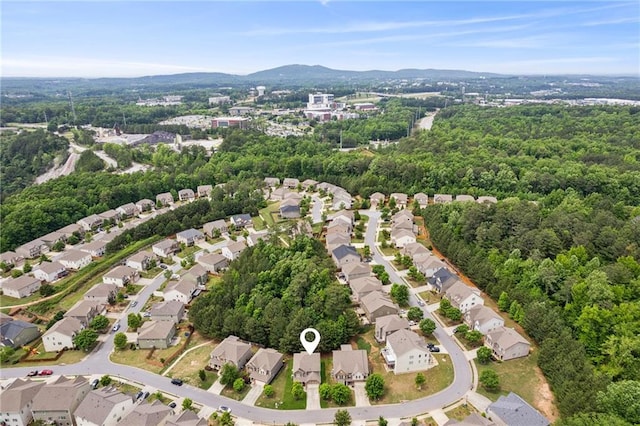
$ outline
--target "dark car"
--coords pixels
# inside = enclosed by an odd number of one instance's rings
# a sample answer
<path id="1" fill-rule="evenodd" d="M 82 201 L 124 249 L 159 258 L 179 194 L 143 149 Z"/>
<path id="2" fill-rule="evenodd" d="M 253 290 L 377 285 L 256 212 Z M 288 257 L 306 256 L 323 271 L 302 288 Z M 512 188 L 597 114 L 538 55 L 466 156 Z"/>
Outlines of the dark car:
<path id="1" fill-rule="evenodd" d="M 177 404 L 175 403 L 177 402 L 171 402 L 168 406 L 171 408 L 175 408 Z"/>
<path id="2" fill-rule="evenodd" d="M 96 389 L 98 387 L 99 383 L 99 379 L 94 379 L 90 384 L 92 388 L 92 389 Z"/>
<path id="3" fill-rule="evenodd" d="M 136 393 L 135 398 L 137 400 L 138 400 L 143 396 L 143 392 L 141 391 L 140 391 Z"/>
<path id="4" fill-rule="evenodd" d="M 429 347 L 429 351 L 432 352 L 440 352 L 440 348 L 436 346 L 431 346 L 433 347 Z"/>
<path id="5" fill-rule="evenodd" d="M 38 370 L 32 370 L 34 371 L 30 371 L 27 375 L 29 377 L 37 376 L 38 374 Z"/>
<path id="6" fill-rule="evenodd" d="M 173 378 L 171 381 L 171 383 L 178 386 L 182 386 L 183 382 L 182 380 L 177 378 Z"/>
<path id="7" fill-rule="evenodd" d="M 160 268 L 162 269 L 166 269 L 168 268 L 166 264 L 160 264 Z"/>
<path id="8" fill-rule="evenodd" d="M 145 398 L 149 397 L 150 393 L 147 391 L 145 391 L 142 397 L 142 399 L 147 399 Z"/>

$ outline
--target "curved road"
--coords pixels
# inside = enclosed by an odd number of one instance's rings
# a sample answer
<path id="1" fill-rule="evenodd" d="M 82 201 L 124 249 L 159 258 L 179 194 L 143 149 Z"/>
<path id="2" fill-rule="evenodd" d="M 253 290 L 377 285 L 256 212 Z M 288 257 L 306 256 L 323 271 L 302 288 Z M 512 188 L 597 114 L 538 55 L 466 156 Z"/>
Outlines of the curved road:
<path id="1" fill-rule="evenodd" d="M 196 403 L 215 408 L 223 404 L 230 407 L 234 416 L 262 423 L 274 423 L 283 424 L 288 422 L 303 423 L 328 423 L 333 421 L 337 409 L 305 410 L 275 410 L 245 405 L 238 401 L 233 400 L 187 385 L 180 387 L 172 385 L 169 378 L 154 374 L 134 367 L 112 363 L 109 359 L 109 355 L 113 349 L 113 337 L 114 333 L 110 333 L 97 349 L 80 362 L 72 365 L 43 367 L 52 369 L 57 374 L 74 375 L 107 374 L 128 379 L 160 390 L 167 393 L 190 398 Z M 353 420 L 372 420 L 382 416 L 386 418 L 401 418 L 417 415 L 447 406 L 461 399 L 472 385 L 472 373 L 471 368 L 462 351 L 446 332 L 438 325 L 434 335 L 449 353 L 454 369 L 454 382 L 441 392 L 419 399 L 399 404 L 347 408 Z M 364 243 L 371 245 L 373 259 L 378 263 L 384 265 L 393 282 L 404 282 L 376 248 L 375 242 L 380 212 L 372 211 L 363 211 L 370 219 Z M 16 377 L 24 377 L 34 367 L 22 367 L 18 368 L 3 368 L 0 372 L 0 380 Z M 163 282 L 163 277 L 159 275 L 139 296 L 139 305 L 129 311 L 139 311 L 144 304 L 143 298 L 148 297 Z M 413 306 L 418 306 L 416 297 L 412 295 L 409 302 Z M 430 313 L 423 309 L 427 318 L 432 318 Z"/>

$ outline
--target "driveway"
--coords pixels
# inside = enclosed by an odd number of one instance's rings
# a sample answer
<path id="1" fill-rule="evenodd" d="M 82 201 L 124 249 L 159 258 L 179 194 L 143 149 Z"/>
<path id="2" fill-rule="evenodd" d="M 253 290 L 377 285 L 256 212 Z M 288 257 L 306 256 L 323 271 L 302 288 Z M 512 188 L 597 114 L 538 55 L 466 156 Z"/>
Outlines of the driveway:
<path id="1" fill-rule="evenodd" d="M 254 405 L 257 400 L 262 393 L 264 388 L 264 384 L 259 382 L 255 382 L 257 383 L 252 384 L 250 390 L 242 401 L 244 405 L 245 404 L 250 405 Z"/>
<path id="2" fill-rule="evenodd" d="M 320 401 L 319 388 L 319 384 L 307 384 L 306 389 L 307 397 L 307 401 L 306 410 L 316 410 L 321 408 Z"/>
<path id="3" fill-rule="evenodd" d="M 370 406 L 370 402 L 365 389 L 365 382 L 354 382 L 355 403 L 357 407 Z"/>

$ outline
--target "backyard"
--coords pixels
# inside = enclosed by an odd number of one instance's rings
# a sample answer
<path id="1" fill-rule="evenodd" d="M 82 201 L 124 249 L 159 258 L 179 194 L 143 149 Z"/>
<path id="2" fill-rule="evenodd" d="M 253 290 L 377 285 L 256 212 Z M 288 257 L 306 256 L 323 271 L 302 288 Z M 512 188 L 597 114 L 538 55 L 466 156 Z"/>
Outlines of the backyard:
<path id="1" fill-rule="evenodd" d="M 271 384 L 273 386 L 274 392 L 273 396 L 268 398 L 263 393 L 257 400 L 255 405 L 257 406 L 274 409 L 275 408 L 285 410 L 302 409 L 306 409 L 306 395 L 298 401 L 293 396 L 291 391 L 293 383 L 292 372 L 292 367 L 293 361 L 290 357 L 286 362 L 286 364 Z"/>
<path id="2" fill-rule="evenodd" d="M 187 353 L 165 376 L 173 378 L 173 377 L 180 378 L 186 383 L 206 390 L 219 378 L 215 372 L 205 370 L 206 378 L 203 382 L 199 376 L 199 371 L 204 369 L 208 364 L 211 352 L 216 345 L 213 341 L 205 345 L 197 348 Z"/>

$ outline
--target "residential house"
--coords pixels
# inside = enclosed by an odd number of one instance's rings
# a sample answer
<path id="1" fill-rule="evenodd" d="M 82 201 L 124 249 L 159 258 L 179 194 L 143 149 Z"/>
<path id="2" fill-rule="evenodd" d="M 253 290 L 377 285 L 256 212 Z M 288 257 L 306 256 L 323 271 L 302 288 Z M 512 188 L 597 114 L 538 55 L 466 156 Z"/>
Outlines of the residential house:
<path id="1" fill-rule="evenodd" d="M 257 245 L 259 241 L 267 239 L 269 235 L 268 231 L 261 231 L 259 232 L 253 233 L 247 236 L 246 241 L 248 246 L 251 247 Z"/>
<path id="2" fill-rule="evenodd" d="M 477 203 L 484 204 L 482 203 L 496 204 L 497 202 L 497 198 L 492 196 L 481 196 L 477 198 Z"/>
<path id="3" fill-rule="evenodd" d="M 285 178 L 283 181 L 283 187 L 290 188 L 288 189 L 293 189 L 297 188 L 300 184 L 300 182 L 298 179 L 294 178 Z"/>
<path id="4" fill-rule="evenodd" d="M 210 253 L 199 257 L 196 261 L 205 268 L 208 272 L 212 273 L 216 273 L 228 267 L 229 260 L 224 256 L 220 254 L 216 253 Z"/>
<path id="5" fill-rule="evenodd" d="M 413 222 L 414 216 L 412 212 L 406 209 L 402 209 L 393 215 L 391 221 L 392 227 L 400 229 L 404 229 L 413 230 Z"/>
<path id="6" fill-rule="evenodd" d="M 433 365 L 432 355 L 422 337 L 410 330 L 402 329 L 387 336 L 386 345 L 382 352 L 382 354 L 388 367 L 393 369 L 395 375 L 396 374 L 426 370 Z"/>
<path id="7" fill-rule="evenodd" d="M 161 258 L 167 258 L 171 256 L 179 251 L 179 244 L 176 240 L 170 239 L 166 239 L 157 243 L 152 246 L 152 250 L 155 255 Z"/>
<path id="8" fill-rule="evenodd" d="M 114 284 L 100 283 L 94 286 L 90 289 L 84 294 L 84 299 L 87 300 L 104 305 L 108 305 L 113 301 L 115 303 L 118 291 L 118 287 Z"/>
<path id="9" fill-rule="evenodd" d="M 298 201 L 292 200 L 286 200 L 281 203 L 279 209 L 279 213 L 281 218 L 286 219 L 293 219 L 300 218 L 301 212 L 300 206 Z"/>
<path id="10" fill-rule="evenodd" d="M 14 266 L 20 263 L 23 259 L 23 257 L 12 251 L 8 251 L 1 254 L 0 255 L 0 262 L 2 262 L 6 264 L 7 265 Z"/>
<path id="11" fill-rule="evenodd" d="M 103 218 L 95 214 L 91 214 L 93 215 L 88 216 L 77 221 L 76 223 L 81 226 L 84 231 L 90 231 L 97 228 L 101 226 L 103 222 Z"/>
<path id="12" fill-rule="evenodd" d="M 187 246 L 191 246 L 199 241 L 204 239 L 204 234 L 196 229 L 191 228 L 180 232 L 176 233 L 176 239 L 179 243 L 183 243 Z"/>
<path id="13" fill-rule="evenodd" d="M 337 382 L 350 386 L 357 382 L 362 382 L 366 380 L 370 373 L 368 359 L 366 350 L 353 350 L 352 346 L 348 344 L 344 344 L 339 351 L 333 350 L 333 367 L 331 373 L 331 377 Z"/>
<path id="14" fill-rule="evenodd" d="M 446 264 L 435 256 L 428 256 L 426 257 L 420 257 L 414 259 L 414 265 L 420 273 L 422 273 L 428 279 L 432 278 L 438 270 L 446 268 Z"/>
<path id="15" fill-rule="evenodd" d="M 25 259 L 31 259 L 39 257 L 42 253 L 48 251 L 48 248 L 44 242 L 40 239 L 36 239 L 20 246 L 16 248 L 16 254 Z"/>
<path id="16" fill-rule="evenodd" d="M 122 419 L 122 425 L 151 426 L 162 426 L 167 418 L 174 413 L 172 409 L 158 400 L 155 400 L 151 403 L 143 401 L 136 405 L 132 411 Z"/>
<path id="17" fill-rule="evenodd" d="M 325 245 L 328 251 L 331 252 L 335 249 L 340 246 L 349 246 L 351 242 L 351 238 L 349 234 L 343 232 L 339 232 L 335 232 L 327 233 L 325 240 Z"/>
<path id="18" fill-rule="evenodd" d="M 73 413 L 82 401 L 90 391 L 91 387 L 87 379 L 79 375 L 73 379 L 64 376 L 60 376 L 52 382 L 45 384 L 35 396 L 33 402 L 31 409 L 34 420 L 40 420 L 45 423 L 54 423 L 59 426 L 70 426 L 74 425 Z"/>
<path id="19" fill-rule="evenodd" d="M 515 393 L 511 392 L 506 396 L 500 396 L 497 401 L 493 402 L 486 409 L 487 417 L 493 421 L 499 426 L 512 426 L 516 425 L 537 426 L 548 426 L 552 423 L 537 410 Z"/>
<path id="20" fill-rule="evenodd" d="M 209 422 L 205 419 L 200 417 L 193 411 L 189 410 L 185 410 L 178 414 L 175 414 L 167 418 L 164 426 L 208 426 Z"/>
<path id="21" fill-rule="evenodd" d="M 349 263 L 356 263 L 361 261 L 360 255 L 354 247 L 350 245 L 343 245 L 345 244 L 339 246 L 332 250 L 331 254 L 334 261 L 338 268 L 342 268 L 344 266 Z"/>
<path id="22" fill-rule="evenodd" d="M 22 320 L 10 320 L 12 321 L 7 321 L 0 324 L 0 346 L 9 347 L 16 349 L 25 345 L 40 337 L 40 331 L 36 325 Z"/>
<path id="23" fill-rule="evenodd" d="M 396 314 L 391 314 L 393 315 L 388 315 L 377 318 L 375 322 L 375 331 L 374 335 L 376 339 L 379 343 L 386 343 L 387 337 L 392 334 L 399 330 L 410 330 L 410 325 L 407 319 L 400 316 Z"/>
<path id="24" fill-rule="evenodd" d="M 224 247 L 222 247 L 221 251 L 222 255 L 231 261 L 237 259 L 240 255 L 247 247 L 244 241 L 231 241 Z"/>
<path id="25" fill-rule="evenodd" d="M 354 263 L 348 263 L 342 267 L 342 272 L 344 275 L 347 282 L 349 282 L 355 279 L 371 276 L 372 270 L 371 266 L 369 264 L 360 262 L 356 262 Z"/>
<path id="26" fill-rule="evenodd" d="M 312 190 L 314 190 L 318 183 L 316 180 L 310 179 L 306 179 L 301 184 L 303 189 L 307 191 Z"/>
<path id="27" fill-rule="evenodd" d="M 95 240 L 90 242 L 83 245 L 80 249 L 82 251 L 88 253 L 93 257 L 97 258 L 102 256 L 105 254 L 107 242 L 100 240 Z"/>
<path id="28" fill-rule="evenodd" d="M 123 393 L 113 386 L 110 386 L 90 391 L 74 412 L 75 421 L 77 426 L 116 426 L 134 407 L 134 400 L 132 396 Z"/>
<path id="29" fill-rule="evenodd" d="M 158 204 L 162 206 L 166 206 L 170 205 L 174 203 L 174 200 L 173 195 L 169 192 L 165 192 L 167 193 L 162 193 L 157 195 L 156 198 L 156 204 Z"/>
<path id="30" fill-rule="evenodd" d="M 115 224 L 119 221 L 120 217 L 118 213 L 113 209 L 111 209 L 106 211 L 99 214 L 98 216 L 102 218 L 104 224 L 104 221 Z"/>
<path id="31" fill-rule="evenodd" d="M 65 243 L 66 239 L 67 238 L 65 234 L 60 232 L 55 231 L 50 233 L 49 233 L 39 238 L 39 240 L 43 242 L 50 250 L 54 247 L 53 246 L 60 242 Z"/>
<path id="32" fill-rule="evenodd" d="M 121 265 L 111 270 L 103 276 L 103 282 L 109 284 L 114 284 L 119 287 L 123 287 L 130 283 L 135 283 L 139 279 L 139 275 L 138 271 L 130 267 Z"/>
<path id="33" fill-rule="evenodd" d="M 196 285 L 201 287 L 207 285 L 209 278 L 208 272 L 203 266 L 199 264 L 195 264 L 184 274 L 182 278 L 194 281 Z"/>
<path id="34" fill-rule="evenodd" d="M 172 300 L 155 303 L 150 310 L 151 320 L 156 321 L 171 321 L 175 324 L 178 324 L 183 318 L 185 313 L 184 304 L 178 301 Z"/>
<path id="35" fill-rule="evenodd" d="M 211 185 L 200 185 L 198 186 L 197 187 L 197 194 L 199 198 L 210 197 L 211 194 L 213 190 L 213 186 Z"/>
<path id="36" fill-rule="evenodd" d="M 58 261 L 68 269 L 73 270 L 79 270 L 89 265 L 92 261 L 92 255 L 88 252 L 77 250 L 70 250 L 57 259 Z"/>
<path id="37" fill-rule="evenodd" d="M 31 410 L 34 398 L 44 385 L 44 383 L 39 381 L 24 380 L 17 378 L 12 382 L 5 386 L 0 394 L 0 423 L 10 426 L 27 426 L 32 423 L 33 417 Z"/>
<path id="38" fill-rule="evenodd" d="M 414 202 L 418 204 L 419 208 L 423 209 L 427 207 L 428 203 L 428 197 L 426 194 L 419 192 L 421 193 L 416 193 L 414 196 Z"/>
<path id="39" fill-rule="evenodd" d="M 457 202 L 474 202 L 476 201 L 473 196 L 469 195 L 456 195 L 455 200 Z"/>
<path id="40" fill-rule="evenodd" d="M 208 235 L 211 238 L 215 238 L 217 233 L 224 234 L 228 233 L 228 228 L 225 220 L 221 219 L 215 221 L 209 222 L 204 225 L 203 228 L 204 233 Z"/>
<path id="41" fill-rule="evenodd" d="M 92 320 L 98 315 L 102 314 L 105 310 L 105 306 L 98 302 L 90 300 L 80 300 L 69 309 L 63 316 L 77 319 L 82 323 L 84 327 L 88 327 Z"/>
<path id="42" fill-rule="evenodd" d="M 308 384 L 321 384 L 321 359 L 319 353 L 308 354 L 307 352 L 301 352 L 299 353 L 294 353 L 293 358 L 292 376 L 294 381 L 302 383 L 304 387 Z"/>
<path id="43" fill-rule="evenodd" d="M 246 363 L 246 369 L 249 374 L 250 378 L 254 381 L 266 384 L 270 384 L 284 365 L 283 355 L 274 349 L 268 348 L 260 348 L 250 360 Z"/>
<path id="44" fill-rule="evenodd" d="M 148 199 L 142 199 L 135 203 L 137 214 L 145 212 L 152 210 L 155 205 L 155 204 L 152 200 Z"/>
<path id="45" fill-rule="evenodd" d="M 482 416 L 477 413 L 473 413 L 466 417 L 462 420 L 450 419 L 443 425 L 446 426 L 495 426 L 497 424 L 487 418 Z"/>
<path id="46" fill-rule="evenodd" d="M 434 197 L 434 203 L 437 204 L 443 204 L 450 203 L 454 200 L 453 199 L 452 195 L 448 194 L 435 194 Z"/>
<path id="47" fill-rule="evenodd" d="M 484 345 L 492 350 L 493 357 L 501 361 L 505 361 L 516 358 L 527 356 L 530 350 L 530 344 L 528 341 L 512 328 L 503 327 L 499 327 L 490 332 L 485 335 Z"/>
<path id="48" fill-rule="evenodd" d="M 376 208 L 380 206 L 384 205 L 385 199 L 385 195 L 379 192 L 376 192 L 370 195 L 370 204 L 372 208 Z"/>
<path id="49" fill-rule="evenodd" d="M 232 224 L 235 228 L 239 228 L 252 227 L 253 223 L 250 215 L 248 214 L 237 214 L 239 215 L 235 215 L 231 216 L 230 220 Z"/>
<path id="50" fill-rule="evenodd" d="M 451 286 L 454 282 L 458 281 L 458 277 L 446 268 L 443 267 L 439 269 L 428 279 L 428 283 L 432 286 L 435 291 L 442 293 Z"/>
<path id="51" fill-rule="evenodd" d="M 82 330 L 85 328 L 81 321 L 72 317 L 65 317 L 58 321 L 42 335 L 42 341 L 46 352 L 57 352 L 63 349 L 75 348 L 74 340 L 75 336 Z"/>
<path id="52" fill-rule="evenodd" d="M 42 281 L 51 282 L 55 281 L 65 275 L 66 275 L 66 268 L 59 262 L 56 261 L 52 262 L 42 262 L 37 268 L 33 270 L 34 277 Z"/>
<path id="53" fill-rule="evenodd" d="M 397 305 L 389 298 L 387 294 L 380 291 L 374 291 L 368 294 L 367 294 L 360 299 L 360 304 L 365 313 L 366 318 L 368 319 L 370 323 L 374 323 L 379 318 L 384 316 L 398 313 L 399 309 Z"/>
<path id="54" fill-rule="evenodd" d="M 342 190 L 335 193 L 334 194 L 332 202 L 332 209 L 334 210 L 351 209 L 352 205 L 352 196 L 347 191 Z"/>
<path id="55" fill-rule="evenodd" d="M 4 295 L 7 296 L 19 299 L 20 298 L 26 297 L 36 292 L 41 286 L 41 280 L 37 278 L 27 275 L 23 275 L 17 278 L 10 278 L 2 283 L 2 290 Z"/>
<path id="56" fill-rule="evenodd" d="M 472 330 L 480 331 L 484 335 L 492 331 L 504 326 L 505 323 L 503 318 L 493 310 L 488 307 L 481 305 L 477 305 L 467 310 L 463 316 L 464 321 L 469 327 Z"/>
<path id="57" fill-rule="evenodd" d="M 352 233 L 353 229 L 353 224 L 347 217 L 343 216 L 338 216 L 331 221 L 327 227 L 327 234 L 336 233 L 340 233 L 348 236 Z"/>
<path id="58" fill-rule="evenodd" d="M 410 256 L 413 260 L 417 257 L 427 256 L 431 256 L 431 252 L 427 248 L 421 244 L 417 242 L 413 243 L 405 244 L 403 248 L 400 251 L 402 255 Z"/>
<path id="59" fill-rule="evenodd" d="M 280 179 L 275 177 L 266 177 L 264 180 L 265 184 L 269 187 L 271 188 L 275 188 L 279 186 L 280 184 Z"/>
<path id="60" fill-rule="evenodd" d="M 398 248 L 403 248 L 405 245 L 417 242 L 416 241 L 416 237 L 413 231 L 405 229 L 397 229 L 393 228 L 391 232 L 391 241 L 394 246 Z"/>
<path id="61" fill-rule="evenodd" d="M 74 234 L 81 235 L 84 233 L 83 227 L 76 223 L 73 223 L 59 229 L 58 232 L 64 234 L 65 236 L 65 240 L 66 240 Z"/>
<path id="62" fill-rule="evenodd" d="M 178 301 L 184 304 L 188 304 L 191 300 L 193 296 L 193 294 L 197 288 L 195 281 L 188 279 L 183 279 L 176 282 L 171 282 L 166 286 L 164 291 L 163 296 L 164 301 L 168 301 L 173 300 Z"/>
<path id="63" fill-rule="evenodd" d="M 127 266 L 141 272 L 151 268 L 152 261 L 155 259 L 154 253 L 144 250 L 137 253 L 130 257 L 126 261 L 126 266 Z"/>
<path id="64" fill-rule="evenodd" d="M 13 321 L 13 317 L 2 312 L 0 312 L 0 325 L 5 323 L 9 321 Z"/>
<path id="65" fill-rule="evenodd" d="M 136 209 L 136 205 L 133 203 L 127 203 L 116 208 L 116 212 L 119 214 L 121 219 L 124 219 L 129 218 L 135 215 L 137 210 Z"/>
<path id="66" fill-rule="evenodd" d="M 241 340 L 236 336 L 230 335 L 217 345 L 215 349 L 211 353 L 209 365 L 216 370 L 221 370 L 222 366 L 229 363 L 241 370 L 251 358 L 253 354 L 251 350 L 251 344 Z"/>
<path id="67" fill-rule="evenodd" d="M 178 191 L 178 197 L 180 201 L 191 201 L 195 200 L 195 194 L 193 190 L 191 189 L 183 189 Z"/>
<path id="68" fill-rule="evenodd" d="M 150 349 L 154 348 L 159 349 L 165 349 L 169 347 L 172 339 L 175 335 L 175 325 L 174 321 L 156 321 L 152 320 L 143 322 L 142 326 L 138 328 L 137 343 L 138 347 L 142 349 Z"/>
<path id="69" fill-rule="evenodd" d="M 478 305 L 483 305 L 484 301 L 478 289 L 468 286 L 461 281 L 456 281 L 447 289 L 445 291 L 443 296 L 451 302 L 452 307 L 459 309 L 464 314 L 471 308 Z"/>
<path id="70" fill-rule="evenodd" d="M 408 195 L 404 193 L 391 193 L 389 198 L 395 200 L 396 206 L 398 208 L 403 209 L 407 207 L 408 199 Z"/>
<path id="71" fill-rule="evenodd" d="M 352 295 L 354 300 L 358 302 L 366 295 L 372 292 L 382 290 L 382 283 L 377 277 L 373 276 L 367 276 L 350 280 L 349 281 L 349 285 L 352 291 Z"/>

